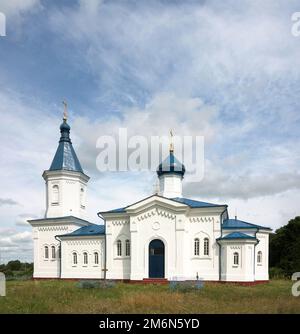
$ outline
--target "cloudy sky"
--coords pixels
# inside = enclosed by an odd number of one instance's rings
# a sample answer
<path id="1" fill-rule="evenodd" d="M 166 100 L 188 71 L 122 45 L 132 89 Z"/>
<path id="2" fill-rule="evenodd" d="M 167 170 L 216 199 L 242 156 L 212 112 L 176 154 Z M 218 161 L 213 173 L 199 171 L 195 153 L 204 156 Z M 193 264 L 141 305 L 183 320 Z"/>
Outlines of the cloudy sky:
<path id="1" fill-rule="evenodd" d="M 68 101 L 72 141 L 86 174 L 92 176 L 89 185 L 89 220 L 98 223 L 97 211 L 124 206 L 152 193 L 156 175 L 152 172 L 99 172 L 96 167 L 97 148 L 96 141 L 99 136 L 116 134 L 119 128 L 127 128 L 130 135 L 167 135 L 171 127 L 177 135 L 205 136 L 205 173 L 202 182 L 184 182 L 184 196 L 201 200 L 229 204 L 229 214 L 233 217 L 237 209 L 239 219 L 277 228 L 299 214 L 300 190 L 300 97 L 300 38 L 292 35 L 292 14 L 300 10 L 300 1 L 285 0 L 169 1 L 165 0 L 139 1 L 120 0 L 108 1 L 86 0 L 82 1 L 0 0 L 0 11 L 6 15 L 6 37 L 0 37 L 0 147 L 2 184 L 0 190 L 0 262 L 13 258 L 32 259 L 31 229 L 26 222 L 27 218 L 43 217 L 45 206 L 44 182 L 41 175 L 49 167 L 58 144 L 63 98 Z"/>

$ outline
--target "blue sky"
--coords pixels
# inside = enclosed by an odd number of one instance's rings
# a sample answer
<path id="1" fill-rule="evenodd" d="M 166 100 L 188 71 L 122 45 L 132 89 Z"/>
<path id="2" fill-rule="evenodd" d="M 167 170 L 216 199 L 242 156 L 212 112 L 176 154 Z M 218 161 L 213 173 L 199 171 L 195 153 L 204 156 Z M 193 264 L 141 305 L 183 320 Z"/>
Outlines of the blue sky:
<path id="1" fill-rule="evenodd" d="M 76 151 L 86 173 L 92 177 L 89 186 L 89 219 L 97 223 L 96 211 L 125 205 L 151 193 L 156 176 L 152 173 L 98 173 L 95 164 L 97 154 L 96 143 L 98 136 L 116 134 L 120 127 L 126 127 L 131 135 L 166 135 L 171 127 L 179 135 L 200 135 L 205 137 L 205 178 L 199 183 L 184 182 L 184 195 L 206 201 L 227 203 L 233 216 L 236 208 L 239 218 L 275 228 L 282 225 L 299 213 L 300 187 L 299 158 L 300 98 L 300 39 L 291 34 L 291 15 L 300 9 L 299 1 L 157 1 L 78 1 L 0 0 L 0 10 L 7 16 L 7 37 L 0 37 L 0 140 L 2 186 L 0 190 L 0 243 L 1 257 L 7 259 L 17 257 L 28 259 L 32 257 L 30 227 L 24 222 L 27 218 L 44 216 L 44 185 L 41 173 L 49 167 L 57 146 L 62 110 L 61 100 L 65 99 L 69 102 L 71 134 Z M 115 190 L 108 193 L 107 188 Z"/>

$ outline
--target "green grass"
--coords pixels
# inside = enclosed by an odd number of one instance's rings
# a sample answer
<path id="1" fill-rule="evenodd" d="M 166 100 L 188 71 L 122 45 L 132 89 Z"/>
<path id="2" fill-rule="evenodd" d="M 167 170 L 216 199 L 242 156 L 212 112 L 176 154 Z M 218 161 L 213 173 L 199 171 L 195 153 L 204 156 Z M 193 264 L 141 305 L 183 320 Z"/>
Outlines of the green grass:
<path id="1" fill-rule="evenodd" d="M 284 280 L 274 280 L 269 283 L 252 286 L 241 286 L 229 284 L 206 283 L 202 290 L 191 292 L 178 292 L 170 291 L 168 285 L 148 285 L 118 283 L 114 287 L 105 289 L 98 288 L 94 289 L 81 289 L 76 286 L 76 282 L 51 280 L 39 281 L 7 281 L 7 297 L 0 297 L 0 313 L 130 313 L 300 313 L 300 297 L 293 297 L 291 291 L 292 281 Z"/>

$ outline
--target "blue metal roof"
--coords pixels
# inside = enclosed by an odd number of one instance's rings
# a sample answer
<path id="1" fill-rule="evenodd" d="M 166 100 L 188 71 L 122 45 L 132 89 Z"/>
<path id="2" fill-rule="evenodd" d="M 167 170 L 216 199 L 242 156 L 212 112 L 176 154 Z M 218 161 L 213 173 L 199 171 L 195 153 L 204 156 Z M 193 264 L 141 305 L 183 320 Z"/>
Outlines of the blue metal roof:
<path id="1" fill-rule="evenodd" d="M 61 137 L 60 138 L 58 147 L 53 160 L 50 167 L 49 171 L 58 170 L 63 170 L 74 171 L 84 173 L 82 168 L 75 152 L 69 135 L 70 133 L 70 126 L 66 123 L 66 119 L 60 126 Z"/>
<path id="2" fill-rule="evenodd" d="M 160 176 L 164 174 L 172 173 L 179 174 L 183 176 L 185 173 L 185 166 L 174 156 L 173 151 L 170 151 L 170 153 L 168 157 L 161 163 L 159 165 L 157 169 L 157 175 Z"/>
<path id="3" fill-rule="evenodd" d="M 177 198 L 167 198 L 170 200 L 184 204 L 192 208 L 198 208 L 211 207 L 228 206 L 226 205 L 219 205 L 205 202 L 193 200 L 192 199 L 176 197 Z M 115 209 L 103 212 L 101 213 L 125 213 L 127 208 L 132 205 L 137 203 L 133 203 L 125 207 Z M 161 197 L 163 196 L 158 196 Z"/>
<path id="4" fill-rule="evenodd" d="M 192 208 L 196 208 L 211 207 L 215 207 L 224 206 L 226 205 L 221 205 L 210 203 L 194 200 L 186 198 L 183 198 L 177 197 L 175 198 L 170 198 L 171 200 L 185 204 Z"/>
<path id="5" fill-rule="evenodd" d="M 101 225 L 91 224 L 92 225 L 85 226 L 78 229 L 70 233 L 62 235 L 57 236 L 59 237 L 68 237 L 87 236 L 91 236 L 104 235 L 105 233 L 105 225 Z"/>
<path id="6" fill-rule="evenodd" d="M 227 235 L 217 239 L 218 240 L 222 240 L 239 239 L 250 239 L 257 240 L 256 237 L 247 235 L 247 234 L 239 232 L 234 232 L 232 233 L 231 233 Z"/>
<path id="7" fill-rule="evenodd" d="M 243 221 L 236 219 L 227 219 L 226 221 L 225 219 L 222 225 L 222 229 L 258 229 L 256 228 L 263 229 L 270 229 L 270 228 L 257 225 Z"/>
<path id="8" fill-rule="evenodd" d="M 81 223 L 86 223 L 90 224 L 90 222 L 86 220 L 73 216 L 63 216 L 61 217 L 43 218 L 38 219 L 34 219 L 28 220 L 29 222 L 40 221 L 42 220 L 43 221 L 47 220 L 52 221 L 62 221 L 69 220 Z"/>

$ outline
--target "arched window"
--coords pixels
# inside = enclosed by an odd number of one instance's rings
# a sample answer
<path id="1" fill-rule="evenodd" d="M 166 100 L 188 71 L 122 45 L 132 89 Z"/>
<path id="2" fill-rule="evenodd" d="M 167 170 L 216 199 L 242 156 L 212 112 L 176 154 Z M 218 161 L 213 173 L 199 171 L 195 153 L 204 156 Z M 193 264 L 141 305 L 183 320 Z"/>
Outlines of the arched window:
<path id="1" fill-rule="evenodd" d="M 234 265 L 239 265 L 239 253 L 235 252 L 233 255 Z"/>
<path id="2" fill-rule="evenodd" d="M 125 242 L 125 254 L 126 256 L 130 256 L 130 240 L 127 239 Z"/>
<path id="3" fill-rule="evenodd" d="M 59 189 L 58 185 L 54 185 L 52 188 L 52 204 L 59 204 Z"/>
<path id="4" fill-rule="evenodd" d="M 77 253 L 73 252 L 73 264 L 76 265 L 77 265 L 78 262 L 77 257 Z"/>
<path id="5" fill-rule="evenodd" d="M 88 256 L 87 252 L 84 252 L 83 255 L 83 262 L 86 266 L 88 263 Z"/>
<path id="6" fill-rule="evenodd" d="M 195 256 L 199 256 L 200 254 L 200 241 L 197 237 L 195 240 L 194 238 L 194 254 Z"/>
<path id="7" fill-rule="evenodd" d="M 262 263 L 262 253 L 260 250 L 257 254 L 257 263 L 260 264 Z"/>
<path id="8" fill-rule="evenodd" d="M 121 240 L 117 240 L 117 256 L 122 256 L 122 245 Z"/>
<path id="9" fill-rule="evenodd" d="M 99 263 L 99 256 L 98 252 L 94 252 L 94 262 L 97 266 Z"/>
<path id="10" fill-rule="evenodd" d="M 52 259 L 55 259 L 56 257 L 56 253 L 55 246 L 51 246 L 51 253 Z"/>
<path id="11" fill-rule="evenodd" d="M 206 238 L 204 240 L 204 255 L 208 256 L 209 254 L 209 240 L 210 239 Z"/>
<path id="12" fill-rule="evenodd" d="M 44 255 L 47 260 L 49 257 L 49 250 L 48 246 L 45 246 L 44 251 Z"/>
<path id="13" fill-rule="evenodd" d="M 80 190 L 80 202 L 81 208 L 85 208 L 84 201 L 84 190 L 82 187 Z"/>

